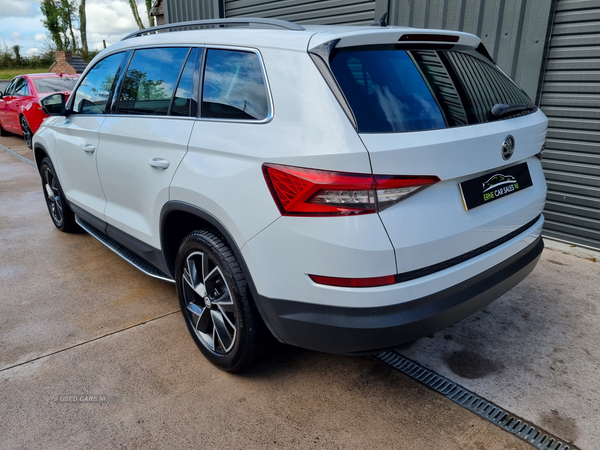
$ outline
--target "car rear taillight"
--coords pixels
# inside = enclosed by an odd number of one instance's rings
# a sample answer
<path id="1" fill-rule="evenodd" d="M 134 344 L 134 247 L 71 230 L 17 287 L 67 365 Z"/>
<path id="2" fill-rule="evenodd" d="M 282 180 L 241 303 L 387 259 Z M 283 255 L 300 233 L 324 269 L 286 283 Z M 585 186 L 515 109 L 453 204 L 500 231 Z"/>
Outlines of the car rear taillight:
<path id="1" fill-rule="evenodd" d="M 272 164 L 263 164 L 263 170 L 265 178 L 275 202 L 283 215 L 298 215 L 321 216 L 363 214 L 370 214 L 384 210 L 419 190 L 440 181 L 436 176 L 402 176 L 359 174 L 319 170 Z"/>

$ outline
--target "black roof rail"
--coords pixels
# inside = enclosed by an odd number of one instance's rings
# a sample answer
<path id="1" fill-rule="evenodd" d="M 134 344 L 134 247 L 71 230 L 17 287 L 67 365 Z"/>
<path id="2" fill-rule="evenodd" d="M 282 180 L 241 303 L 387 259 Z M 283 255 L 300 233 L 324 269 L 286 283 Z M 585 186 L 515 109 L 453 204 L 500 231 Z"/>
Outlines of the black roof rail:
<path id="1" fill-rule="evenodd" d="M 215 25 L 224 26 L 235 25 L 240 26 L 240 25 L 250 27 L 254 25 L 279 28 L 296 31 L 302 31 L 306 29 L 301 26 L 291 22 L 278 19 L 256 18 L 243 18 L 216 19 L 188 21 L 161 25 L 136 31 L 125 36 L 120 40 L 125 40 L 143 35 L 160 31 L 182 28 L 200 26 L 211 26 Z"/>

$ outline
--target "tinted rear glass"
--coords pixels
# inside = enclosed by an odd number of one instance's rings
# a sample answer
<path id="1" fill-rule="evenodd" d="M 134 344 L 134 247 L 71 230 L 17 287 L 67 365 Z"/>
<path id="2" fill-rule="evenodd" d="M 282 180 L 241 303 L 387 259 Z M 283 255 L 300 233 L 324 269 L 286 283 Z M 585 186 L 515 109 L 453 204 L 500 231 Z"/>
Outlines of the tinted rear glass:
<path id="1" fill-rule="evenodd" d="M 333 72 L 357 119 L 359 132 L 378 133 L 427 130 L 476 124 L 529 113 L 536 108 L 526 94 L 504 74 L 483 57 L 474 51 L 442 50 L 406 50 L 387 47 L 361 47 L 333 51 L 330 63 Z M 520 105 L 529 108 L 498 117 L 491 114 L 491 109 L 497 104 Z"/>
<path id="2" fill-rule="evenodd" d="M 126 73 L 121 90 L 117 112 L 119 114 L 154 115 L 167 115 L 178 80 L 189 53 L 189 48 L 179 47 L 175 48 L 155 48 L 136 50 Z"/>
<path id="3" fill-rule="evenodd" d="M 59 92 L 72 91 L 78 81 L 78 77 L 64 77 L 60 78 L 54 78 L 32 79 L 39 94 L 40 93 L 46 93 Z"/>

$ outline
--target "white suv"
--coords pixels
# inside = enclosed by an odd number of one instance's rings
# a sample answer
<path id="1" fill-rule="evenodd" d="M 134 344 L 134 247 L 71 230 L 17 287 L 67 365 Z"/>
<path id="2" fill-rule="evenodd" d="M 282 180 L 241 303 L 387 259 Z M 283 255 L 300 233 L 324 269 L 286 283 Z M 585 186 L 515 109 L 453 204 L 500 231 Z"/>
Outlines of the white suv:
<path id="1" fill-rule="evenodd" d="M 302 26 L 278 20 L 243 19 L 178 23 L 141 31 L 104 50 L 92 61 L 66 104 L 60 93 L 42 101 L 50 116 L 33 138 L 35 153 L 51 218 L 58 229 L 69 232 L 80 226 L 149 275 L 176 282 L 184 318 L 195 342 L 211 362 L 228 371 L 240 370 L 254 360 L 271 334 L 284 343 L 332 353 L 361 354 L 391 348 L 435 332 L 475 312 L 513 287 L 532 271 L 543 248 L 541 236 L 546 186 L 540 162 L 548 120 L 528 97 L 491 59 L 478 37 L 459 32 L 391 27 Z"/>

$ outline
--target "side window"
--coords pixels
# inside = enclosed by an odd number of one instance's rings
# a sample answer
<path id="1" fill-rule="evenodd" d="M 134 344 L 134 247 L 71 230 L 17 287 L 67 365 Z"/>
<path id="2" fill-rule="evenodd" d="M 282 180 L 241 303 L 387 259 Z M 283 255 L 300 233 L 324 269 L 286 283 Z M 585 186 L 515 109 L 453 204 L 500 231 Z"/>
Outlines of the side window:
<path id="1" fill-rule="evenodd" d="M 117 75 L 118 70 L 125 54 L 126 53 L 119 53 L 107 57 L 96 64 L 87 74 L 77 90 L 75 94 L 73 105 L 73 112 L 81 114 L 106 114 L 107 102 Z"/>
<path id="2" fill-rule="evenodd" d="M 189 52 L 189 48 L 154 48 L 137 50 L 134 54 L 123 81 L 119 98 L 117 113 L 122 114 L 149 115 L 167 115 L 180 74 Z"/>
<path id="3" fill-rule="evenodd" d="M 257 54 L 253 52 L 227 50 L 209 49 L 207 54 L 202 96 L 202 117 L 209 118 L 247 120 L 262 120 L 267 118 L 269 111 L 265 80 L 259 59 Z"/>
<path id="4" fill-rule="evenodd" d="M 15 95 L 21 96 L 25 96 L 29 95 L 29 90 L 27 80 L 23 78 L 19 78 L 15 84 L 14 87 Z"/>
<path id="5" fill-rule="evenodd" d="M 180 116 L 195 116 L 197 109 L 197 101 L 194 97 L 193 93 L 194 81 L 194 75 L 198 75 L 196 71 L 195 72 L 198 50 L 199 49 L 193 49 L 188 58 L 186 65 L 182 74 L 176 91 L 171 110 L 171 115 Z"/>
<path id="6" fill-rule="evenodd" d="M 14 95 L 14 87 L 18 80 L 18 78 L 15 78 L 9 83 L 4 93 L 4 95 L 8 96 L 10 95 Z"/>

